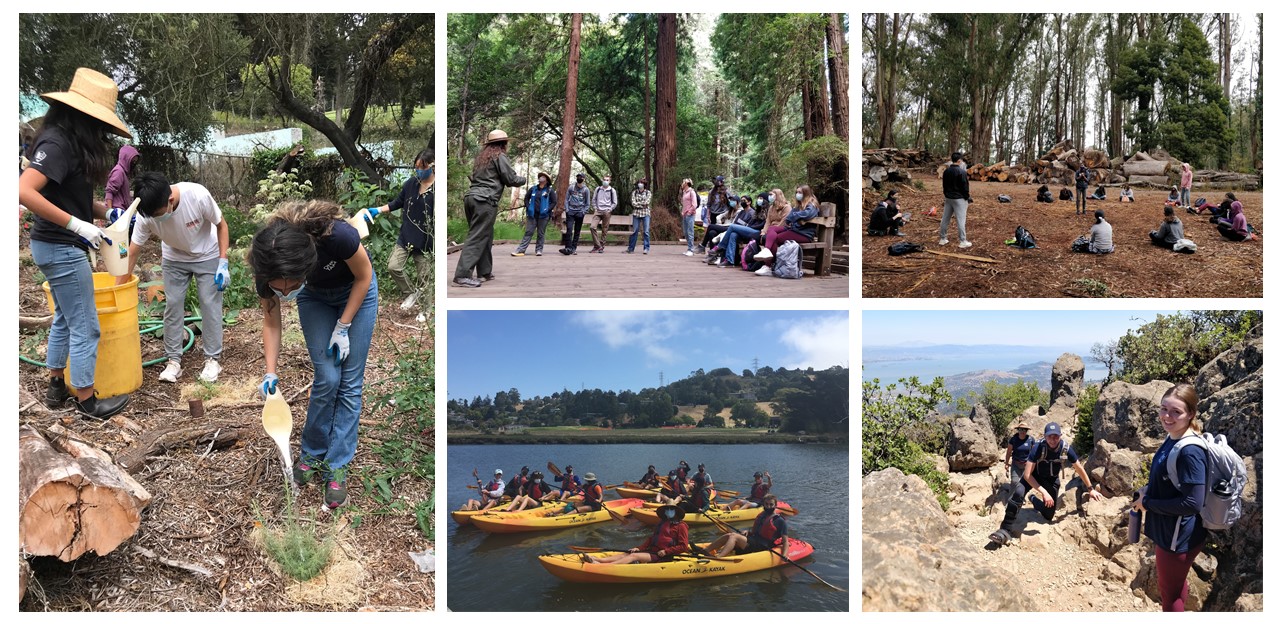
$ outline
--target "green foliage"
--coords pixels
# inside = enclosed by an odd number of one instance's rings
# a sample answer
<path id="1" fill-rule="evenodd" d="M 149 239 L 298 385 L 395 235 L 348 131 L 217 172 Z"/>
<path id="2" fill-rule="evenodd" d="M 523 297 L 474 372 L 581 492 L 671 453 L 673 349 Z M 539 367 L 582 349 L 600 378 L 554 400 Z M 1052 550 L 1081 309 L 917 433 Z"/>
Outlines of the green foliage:
<path id="1" fill-rule="evenodd" d="M 251 168 L 257 178 L 263 179 L 273 172 L 284 158 L 294 147 L 291 146 L 276 148 L 267 148 L 255 150 L 251 158 Z M 304 168 L 315 159 L 310 150 L 303 150 L 296 158 L 300 169 Z"/>
<path id="2" fill-rule="evenodd" d="M 698 427 L 709 427 L 724 428 L 726 425 L 725 420 L 720 415 L 704 415 L 701 421 L 698 422 Z"/>
<path id="3" fill-rule="evenodd" d="M 1262 311 L 1196 311 L 1166 315 L 1156 315 L 1156 319 L 1126 333 L 1117 343 L 1117 356 L 1121 362 L 1116 377 L 1129 383 L 1143 384 L 1155 378 L 1175 382 L 1192 380 L 1200 368 L 1223 351 L 1242 341 L 1245 335 L 1262 321 Z"/>
<path id="4" fill-rule="evenodd" d="M 276 98 L 268 88 L 268 72 L 279 72 L 281 60 L 279 56 L 272 56 L 263 62 L 246 64 L 239 70 L 239 78 L 241 85 L 240 97 L 232 100 L 232 110 L 256 118 L 278 111 Z M 296 63 L 290 65 L 290 81 L 295 97 L 309 108 L 315 105 L 316 101 L 314 85 L 311 69 L 303 64 Z"/>
<path id="5" fill-rule="evenodd" d="M 435 498 L 425 501 L 420 501 L 414 508 L 414 512 L 417 526 L 421 532 L 429 542 L 434 541 L 434 516 Z"/>
<path id="6" fill-rule="evenodd" d="M 298 174 L 292 171 L 283 173 L 270 171 L 264 179 L 260 180 L 258 190 L 255 196 L 260 202 L 253 207 L 253 220 L 260 222 L 265 221 L 274 210 L 282 203 L 292 200 L 300 200 L 308 198 L 313 188 L 310 180 L 299 180 Z"/>
<path id="7" fill-rule="evenodd" d="M 732 406 L 731 413 L 731 417 L 737 426 L 741 426 L 756 428 L 766 426 L 768 419 L 766 414 L 755 405 L 755 403 L 743 400 L 737 402 Z"/>
<path id="8" fill-rule="evenodd" d="M 295 524 L 286 528 L 278 533 L 268 530 L 263 533 L 263 540 L 267 552 L 280 566 L 285 573 L 297 581 L 306 581 L 318 575 L 327 566 L 334 545 L 332 539 L 318 539 L 307 528 Z"/>
<path id="9" fill-rule="evenodd" d="M 399 233 L 401 221 L 401 213 L 397 211 L 379 216 L 370 227 L 370 235 L 361 241 L 369 255 L 377 275 L 380 292 L 395 293 L 396 287 L 386 265 L 394 249 Z M 347 214 L 354 214 L 361 209 L 386 205 L 396 196 L 392 191 L 368 180 L 366 175 L 356 169 L 344 169 L 338 180 L 339 194 L 339 201 L 347 210 Z M 416 273 L 416 265 L 410 261 L 404 270 L 411 276 Z M 403 297 L 409 293 L 397 293 Z M 391 188 L 399 188 L 398 184 Z"/>
<path id="10" fill-rule="evenodd" d="M 1090 278 L 1080 278 L 1072 282 L 1086 294 L 1091 297 L 1108 297 L 1110 294 L 1109 286 L 1104 282 Z"/>
<path id="11" fill-rule="evenodd" d="M 1075 434 L 1071 444 L 1080 456 L 1090 454 L 1094 446 L 1093 413 L 1100 391 L 1100 385 L 1090 384 L 1084 388 L 1077 402 Z"/>
<path id="12" fill-rule="evenodd" d="M 966 400 L 966 405 L 983 405 L 990 414 L 993 431 L 998 440 L 1003 440 L 1011 423 L 1024 411 L 1032 405 L 1048 406 L 1049 400 L 1048 392 L 1042 390 L 1032 381 L 1021 380 L 1010 384 L 1005 384 L 995 380 L 987 380 L 978 392 L 970 392 Z"/>
<path id="13" fill-rule="evenodd" d="M 939 472 L 918 443 L 911 439 L 910 432 L 928 423 L 927 419 L 940 403 L 945 403 L 951 400 L 940 376 L 926 386 L 915 376 L 881 387 L 879 378 L 863 383 L 862 424 L 862 476 L 894 466 L 906 474 L 916 474 L 928 483 L 944 510 L 950 505 L 947 495 L 948 475 Z"/>

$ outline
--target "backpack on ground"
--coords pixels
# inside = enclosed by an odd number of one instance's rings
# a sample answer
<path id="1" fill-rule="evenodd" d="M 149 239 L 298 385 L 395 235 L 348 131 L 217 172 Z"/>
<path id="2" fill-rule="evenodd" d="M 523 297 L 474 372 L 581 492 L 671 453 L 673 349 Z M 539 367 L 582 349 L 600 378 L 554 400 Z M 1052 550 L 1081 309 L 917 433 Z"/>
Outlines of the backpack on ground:
<path id="1" fill-rule="evenodd" d="M 787 240 L 778 249 L 773 269 L 773 276 L 790 279 L 800 279 L 802 275 L 801 269 L 802 263 L 802 251 L 797 241 Z"/>
<path id="2" fill-rule="evenodd" d="M 1090 252 L 1090 237 L 1081 234 L 1072 244 L 1072 252 L 1086 253 Z"/>
<path id="3" fill-rule="evenodd" d="M 743 246 L 740 253 L 739 262 L 740 267 L 744 270 L 749 270 L 750 264 L 756 261 L 755 257 L 760 251 L 760 246 L 757 240 L 752 240 Z"/>
<path id="4" fill-rule="evenodd" d="M 1197 208 L 1204 206 L 1207 202 L 1206 198 L 1200 197 L 1195 200 L 1194 205 Z"/>
<path id="5" fill-rule="evenodd" d="M 997 201 L 1000 203 L 1011 203 L 1013 199 L 1009 196 L 1004 194 L 997 195 Z"/>
<path id="6" fill-rule="evenodd" d="M 1022 226 L 1017 226 L 1013 239 L 1007 243 L 1021 249 L 1033 249 L 1038 247 L 1032 234 Z"/>
<path id="7" fill-rule="evenodd" d="M 1180 253 L 1191 254 L 1197 252 L 1197 245 L 1189 239 L 1182 238 L 1184 239 L 1178 239 L 1173 246 L 1172 250 Z"/>
<path id="8" fill-rule="evenodd" d="M 1180 487 L 1177 471 L 1176 461 L 1183 447 L 1191 445 L 1203 447 L 1206 454 L 1206 488 L 1204 504 L 1199 513 L 1200 518 L 1207 529 L 1224 530 L 1231 528 L 1239 519 L 1242 513 L 1242 502 L 1243 492 L 1248 479 L 1243 460 L 1239 454 L 1230 447 L 1225 435 L 1187 433 L 1172 448 L 1166 460 L 1168 476 L 1175 487 Z"/>
<path id="9" fill-rule="evenodd" d="M 925 249 L 923 245 L 906 242 L 900 242 L 889 245 L 888 249 L 888 254 L 891 256 L 898 256 L 905 255 L 909 253 L 919 252 L 923 252 Z"/>
<path id="10" fill-rule="evenodd" d="M 1070 201 L 1074 199 L 1074 196 L 1071 190 L 1066 188 L 1062 188 L 1059 194 L 1059 200 Z"/>

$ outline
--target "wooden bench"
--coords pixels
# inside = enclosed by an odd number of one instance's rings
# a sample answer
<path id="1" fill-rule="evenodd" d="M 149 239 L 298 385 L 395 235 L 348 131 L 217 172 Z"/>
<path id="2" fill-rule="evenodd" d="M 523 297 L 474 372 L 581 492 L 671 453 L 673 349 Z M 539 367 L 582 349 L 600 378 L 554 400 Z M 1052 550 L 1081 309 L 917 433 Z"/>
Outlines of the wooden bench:
<path id="1" fill-rule="evenodd" d="M 612 233 L 630 235 L 633 224 L 633 217 L 630 215 L 613 214 L 609 223 L 608 233 Z M 582 236 L 590 239 L 589 231 L 595 220 L 595 214 L 587 214 L 584 219 L 582 227 Z M 563 234 L 563 224 L 561 230 Z"/>
<path id="2" fill-rule="evenodd" d="M 814 276 L 827 276 L 831 275 L 836 219 L 836 207 L 834 203 L 824 202 L 819 205 L 819 216 L 808 220 L 807 224 L 813 224 L 817 226 L 813 242 L 799 244 L 801 249 L 812 254 Z"/>

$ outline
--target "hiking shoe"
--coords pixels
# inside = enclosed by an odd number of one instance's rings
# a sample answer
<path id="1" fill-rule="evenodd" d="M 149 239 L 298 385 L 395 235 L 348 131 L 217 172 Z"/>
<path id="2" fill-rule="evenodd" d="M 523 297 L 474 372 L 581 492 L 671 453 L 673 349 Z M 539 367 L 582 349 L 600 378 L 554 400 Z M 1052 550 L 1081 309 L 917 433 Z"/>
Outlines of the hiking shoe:
<path id="1" fill-rule="evenodd" d="M 98 399 L 96 393 L 83 401 L 72 398 L 72 402 L 75 407 L 82 415 L 101 420 L 105 420 L 122 411 L 130 399 L 130 395 L 126 394 L 106 399 Z"/>
<path id="2" fill-rule="evenodd" d="M 482 276 L 481 275 L 479 279 L 485 282 L 494 281 L 492 280 L 496 279 L 494 274 L 490 273 Z"/>
<path id="3" fill-rule="evenodd" d="M 400 305 L 400 309 L 404 310 L 408 310 L 412 308 L 416 302 L 419 294 L 415 291 L 408 296 Z"/>
<path id="4" fill-rule="evenodd" d="M 558 250 L 562 255 L 566 255 L 567 256 L 572 254 L 571 250 L 570 250 L 566 248 L 562 248 Z"/>
<path id="5" fill-rule="evenodd" d="M 61 376 L 50 380 L 49 386 L 46 391 L 45 405 L 50 408 L 55 409 L 63 407 L 67 401 L 72 398 L 64 380 Z"/>
<path id="6" fill-rule="evenodd" d="M 453 283 L 463 287 L 473 288 L 480 287 L 481 285 L 480 281 L 474 278 L 468 277 L 454 277 Z"/>
<path id="7" fill-rule="evenodd" d="M 944 238 L 940 238 L 938 241 L 938 245 L 943 246 L 947 245 L 949 243 L 948 239 Z"/>
<path id="8" fill-rule="evenodd" d="M 647 248 L 646 247 L 643 251 L 643 254 L 647 255 L 649 253 L 649 249 Z"/>
<path id="9" fill-rule="evenodd" d="M 973 246 L 972 242 L 968 241 L 962 241 L 958 246 L 959 249 L 967 249 L 972 247 Z"/>
<path id="10" fill-rule="evenodd" d="M 712 264 L 717 267 L 722 267 L 727 265 L 726 259 L 722 258 L 717 258 Z"/>
<path id="11" fill-rule="evenodd" d="M 177 382 L 178 378 L 181 374 L 182 368 L 179 361 L 171 359 L 169 360 L 164 371 L 160 373 L 159 380 L 164 382 L 173 383 Z"/>
<path id="12" fill-rule="evenodd" d="M 1011 540 L 1012 536 L 1004 529 L 999 529 L 988 536 L 990 541 L 1002 546 L 1007 544 Z"/>
<path id="13" fill-rule="evenodd" d="M 511 252 L 511 256 L 516 257 L 521 257 L 525 256 L 525 253 L 521 251 Z"/>
<path id="14" fill-rule="evenodd" d="M 302 488 L 310 483 L 319 471 L 303 461 L 300 457 L 298 461 L 293 467 L 292 472 L 292 478 L 294 485 L 298 488 Z"/>
<path id="15" fill-rule="evenodd" d="M 208 383 L 212 383 L 216 382 L 221 371 L 220 363 L 215 359 L 208 357 L 202 371 L 199 375 L 199 380 Z"/>
<path id="16" fill-rule="evenodd" d="M 634 252 L 634 250 L 632 249 L 628 249 L 623 252 L 624 253 L 629 254 L 633 254 Z"/>
<path id="17" fill-rule="evenodd" d="M 685 256 L 691 256 L 695 255 L 693 250 L 688 250 L 682 254 Z"/>
<path id="18" fill-rule="evenodd" d="M 335 509 L 346 503 L 348 497 L 345 483 L 346 479 L 346 473 L 345 469 L 336 470 L 328 482 L 325 491 L 325 504 L 330 509 Z"/>

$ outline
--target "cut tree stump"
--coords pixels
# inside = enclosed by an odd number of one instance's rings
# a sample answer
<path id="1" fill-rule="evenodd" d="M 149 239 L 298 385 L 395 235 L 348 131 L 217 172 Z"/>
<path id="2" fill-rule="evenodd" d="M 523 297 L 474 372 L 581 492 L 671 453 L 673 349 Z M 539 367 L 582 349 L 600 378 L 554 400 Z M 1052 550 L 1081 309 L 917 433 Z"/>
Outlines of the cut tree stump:
<path id="1" fill-rule="evenodd" d="M 80 457 L 59 452 L 40 432 L 28 425 L 19 428 L 19 539 L 21 551 L 29 555 L 57 557 L 68 563 L 90 551 L 105 556 L 137 532 L 141 511 L 152 497 L 135 481 L 113 464 L 106 453 L 75 440 L 68 446 L 82 453 Z"/>

